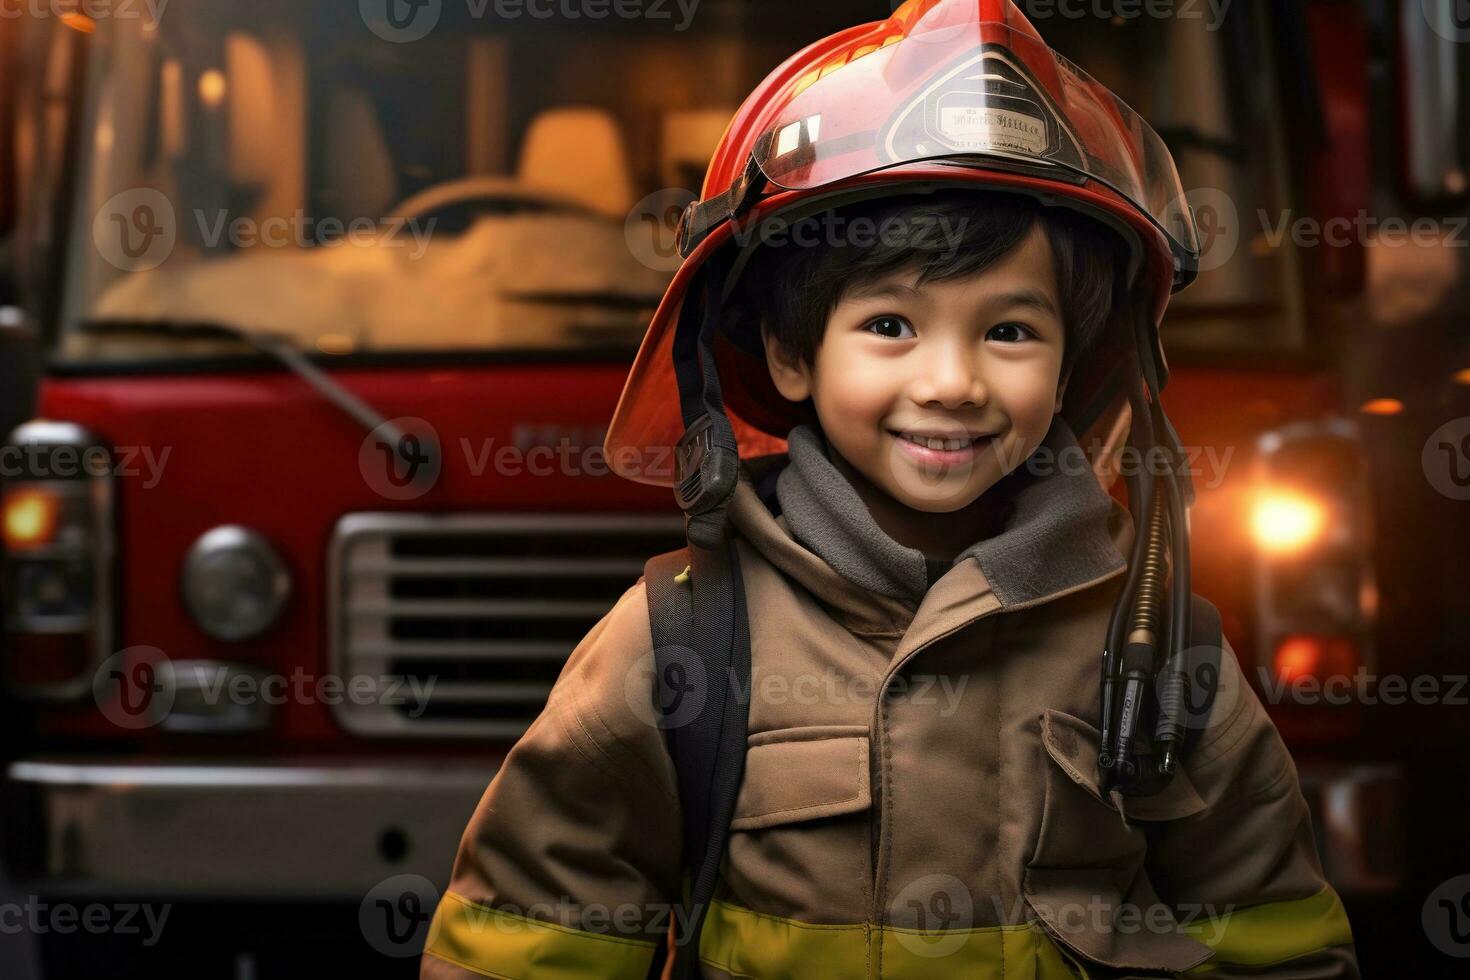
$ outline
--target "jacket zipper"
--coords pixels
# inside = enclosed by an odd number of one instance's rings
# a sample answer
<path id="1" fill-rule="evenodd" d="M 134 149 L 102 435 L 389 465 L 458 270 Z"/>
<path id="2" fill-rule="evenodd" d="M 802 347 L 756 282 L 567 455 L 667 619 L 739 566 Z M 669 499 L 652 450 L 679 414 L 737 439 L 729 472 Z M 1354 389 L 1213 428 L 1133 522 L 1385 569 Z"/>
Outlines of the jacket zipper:
<path id="1" fill-rule="evenodd" d="M 1022 611 L 1097 585 L 1118 575 L 1126 569 L 1126 564 L 1095 579 L 1050 594 L 1008 607 L 999 606 L 966 620 L 947 632 L 932 638 L 909 652 L 898 663 L 891 665 L 879 688 L 869 731 L 876 734 L 877 749 L 875 758 L 879 790 L 870 812 L 878 815 L 870 822 L 870 858 L 872 894 L 871 919 L 872 927 L 869 933 L 869 980 L 881 980 L 882 970 L 881 955 L 883 930 L 880 885 L 879 848 L 881 829 L 886 820 L 887 787 L 883 785 L 882 776 L 885 764 L 884 731 L 882 724 L 883 706 L 892 680 L 915 657 L 935 644 L 999 613 Z"/>
<path id="2" fill-rule="evenodd" d="M 871 812 L 878 816 L 870 821 L 871 925 L 868 935 L 869 955 L 868 980 L 882 980 L 882 942 L 884 931 L 882 914 L 881 875 L 879 864 L 879 848 L 881 829 L 886 821 L 887 788 L 882 779 L 885 763 L 883 716 L 883 707 L 891 682 L 911 660 L 940 641 L 959 633 L 998 613 L 1013 610 L 998 606 L 963 622 L 952 629 L 929 640 L 910 651 L 898 663 L 891 665 L 879 688 L 870 730 L 877 734 L 876 772 L 879 789 Z"/>

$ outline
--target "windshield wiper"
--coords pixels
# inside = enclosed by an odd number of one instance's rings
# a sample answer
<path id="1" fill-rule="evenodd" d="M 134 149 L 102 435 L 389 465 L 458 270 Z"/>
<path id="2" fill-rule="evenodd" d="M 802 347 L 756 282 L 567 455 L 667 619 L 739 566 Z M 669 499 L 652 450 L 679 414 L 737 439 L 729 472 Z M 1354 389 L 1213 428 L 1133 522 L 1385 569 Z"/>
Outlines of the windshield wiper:
<path id="1" fill-rule="evenodd" d="M 412 449 L 417 464 L 421 465 L 428 461 L 423 454 L 436 455 L 439 447 L 430 440 L 427 446 L 416 436 L 412 436 L 372 406 L 325 373 L 300 351 L 291 339 L 282 335 L 251 331 L 224 323 L 109 318 L 83 320 L 77 325 L 81 332 L 99 336 L 137 334 L 193 339 L 235 340 L 276 360 L 304 381 L 330 403 L 368 429 L 369 433 L 379 433 L 400 456 Z"/>

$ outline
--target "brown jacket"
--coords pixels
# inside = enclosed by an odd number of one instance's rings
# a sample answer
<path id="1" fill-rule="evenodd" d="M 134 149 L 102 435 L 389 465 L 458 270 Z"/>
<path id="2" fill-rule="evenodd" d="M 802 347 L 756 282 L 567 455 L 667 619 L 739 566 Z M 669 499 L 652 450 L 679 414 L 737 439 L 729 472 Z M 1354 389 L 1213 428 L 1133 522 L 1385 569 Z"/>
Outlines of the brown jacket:
<path id="1" fill-rule="evenodd" d="M 931 586 L 922 557 L 884 535 L 826 457 L 819 432 L 794 430 L 790 454 L 747 462 L 731 505 L 750 617 L 752 673 L 746 765 L 717 896 L 699 943 L 703 975 L 710 978 L 1052 978 L 1172 975 L 1203 966 L 1214 977 L 1357 977 L 1350 931 L 1339 900 L 1323 878 L 1294 764 L 1227 646 L 1220 693 L 1200 740 L 1165 793 L 1148 799 L 1104 798 L 1096 782 L 1099 657 L 1132 532 L 1130 518 L 1088 472 L 1062 462 L 1076 438 L 1060 420 L 1045 443 L 1058 463 L 1016 472 L 996 489 L 1014 496 L 1004 528 L 969 548 Z M 450 883 L 431 928 L 421 975 L 428 980 L 473 977 L 642 977 L 668 928 L 680 884 L 680 822 L 674 771 L 652 712 L 652 643 L 643 580 L 629 589 L 572 653 L 542 714 L 509 754 L 466 829 Z"/>

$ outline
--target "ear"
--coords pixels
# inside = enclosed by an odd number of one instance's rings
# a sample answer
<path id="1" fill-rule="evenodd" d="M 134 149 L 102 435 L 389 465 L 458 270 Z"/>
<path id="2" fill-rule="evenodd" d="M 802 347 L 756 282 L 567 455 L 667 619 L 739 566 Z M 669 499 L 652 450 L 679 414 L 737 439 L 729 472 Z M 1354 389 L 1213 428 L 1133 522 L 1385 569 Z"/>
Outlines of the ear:
<path id="1" fill-rule="evenodd" d="M 1061 377 L 1058 384 L 1054 407 L 1054 415 L 1059 413 L 1062 409 L 1065 393 L 1072 372 L 1069 368 Z"/>
<path id="2" fill-rule="evenodd" d="M 793 402 L 802 402 L 811 396 L 811 380 L 808 366 L 799 358 L 794 355 L 767 330 L 766 326 L 762 323 L 761 334 L 769 372 L 777 391 L 786 399 Z"/>

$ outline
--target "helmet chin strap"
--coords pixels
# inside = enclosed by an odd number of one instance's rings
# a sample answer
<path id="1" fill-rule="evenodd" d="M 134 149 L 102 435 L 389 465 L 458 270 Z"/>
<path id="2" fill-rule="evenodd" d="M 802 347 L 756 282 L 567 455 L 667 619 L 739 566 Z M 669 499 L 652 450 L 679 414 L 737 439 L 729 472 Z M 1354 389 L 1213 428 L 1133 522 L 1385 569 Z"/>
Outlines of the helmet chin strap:
<path id="1" fill-rule="evenodd" d="M 675 497 L 685 513 L 690 544 L 709 550 L 718 547 L 725 537 L 727 507 L 738 478 L 738 445 L 725 408 L 712 345 L 721 320 L 721 299 L 726 269 L 724 256 L 715 255 L 706 262 L 700 274 L 700 290 L 691 289 L 682 309 L 673 351 L 685 432 L 675 450 Z"/>

